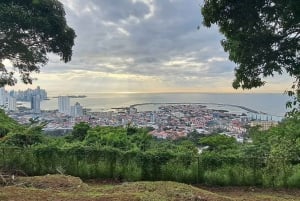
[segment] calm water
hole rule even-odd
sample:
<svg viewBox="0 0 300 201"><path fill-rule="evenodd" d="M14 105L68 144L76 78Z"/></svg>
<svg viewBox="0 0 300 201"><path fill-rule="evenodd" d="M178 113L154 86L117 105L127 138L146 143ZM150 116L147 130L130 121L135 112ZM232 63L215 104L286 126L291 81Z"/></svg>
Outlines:
<svg viewBox="0 0 300 201"><path fill-rule="evenodd" d="M129 106L134 104L145 103L210 103L231 104L243 106L259 111L274 115L283 116L286 111L285 104L288 99L287 95L281 94L215 94L193 93L148 93L142 94L130 93L126 94L114 93L96 93L92 94L84 94L88 97L82 98L71 98L71 105L78 101L83 107L91 109L93 111L101 111L109 109L115 107L120 107ZM51 98L50 96L50 100L46 100L41 103L41 110L54 110L58 108L58 103L57 98ZM28 103L23 104L28 107L29 103ZM149 107L148 105L143 107ZM219 107L217 106L211 106L214 107Z"/></svg>

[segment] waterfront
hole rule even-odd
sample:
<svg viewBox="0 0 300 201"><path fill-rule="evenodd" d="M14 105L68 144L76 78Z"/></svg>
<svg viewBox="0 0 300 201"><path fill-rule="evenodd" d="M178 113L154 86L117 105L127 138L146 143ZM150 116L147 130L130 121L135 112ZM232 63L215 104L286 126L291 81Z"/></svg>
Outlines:
<svg viewBox="0 0 300 201"><path fill-rule="evenodd" d="M127 107L131 105L145 103L194 103L208 103L229 104L243 106L258 111L277 116L284 116L286 111L285 104L288 99L287 95L281 94L232 94L186 93L92 93L88 94L83 94L87 96L83 98L71 98L71 104L78 102L86 108L88 108L94 111L105 111L117 107ZM58 108L57 98L51 98L51 95L49 100L45 100L41 102L41 110L54 110ZM138 106L138 110L151 110L157 106L150 105ZM224 107L233 112L240 112L240 109L232 107ZM221 108L221 106L215 105L210 107ZM22 103L26 106L29 106L29 103Z"/></svg>
<svg viewBox="0 0 300 201"><path fill-rule="evenodd" d="M71 130L76 123L82 122L86 122L93 126L125 126L129 124L136 127L144 127L153 129L151 134L160 138L169 138L174 139L185 136L196 129L198 133L212 134L216 129L220 129L229 135L235 137L238 141L242 140L246 131L245 125L262 125L264 129L277 124L283 118L285 111L285 104L287 97L281 94L207 94L185 93L177 93L155 94L151 94L86 94L83 96L71 98L71 104L78 102L84 107L90 109L86 113L76 116L66 113L58 111L58 102L57 97L52 97L40 103L42 111L40 114L26 113L12 113L11 116L21 123L27 123L29 118L38 116L40 120L48 122L46 129L49 133L58 129L65 131Z"/></svg>

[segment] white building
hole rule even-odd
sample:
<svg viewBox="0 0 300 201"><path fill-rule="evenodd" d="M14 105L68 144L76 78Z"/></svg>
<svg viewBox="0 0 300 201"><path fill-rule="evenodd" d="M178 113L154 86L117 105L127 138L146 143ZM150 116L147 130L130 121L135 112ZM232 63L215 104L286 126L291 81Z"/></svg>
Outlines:
<svg viewBox="0 0 300 201"><path fill-rule="evenodd" d="M5 106L6 104L6 97L7 97L5 89L2 87L0 89L0 106Z"/></svg>
<svg viewBox="0 0 300 201"><path fill-rule="evenodd" d="M17 107L16 109L16 98L11 96L8 96L7 101L7 110L12 111L16 111Z"/></svg>
<svg viewBox="0 0 300 201"><path fill-rule="evenodd" d="M74 117L78 117L83 116L83 108L77 101L74 106L71 106L71 116Z"/></svg>
<svg viewBox="0 0 300 201"><path fill-rule="evenodd" d="M151 123L155 123L156 122L156 118L155 114L151 114Z"/></svg>
<svg viewBox="0 0 300 201"><path fill-rule="evenodd" d="M251 123L250 121L250 125L251 127L258 126L259 126L259 130L267 130L272 127L275 126L279 125L278 124L278 122L276 121L252 121Z"/></svg>
<svg viewBox="0 0 300 201"><path fill-rule="evenodd" d="M69 115L70 113L70 98L67 96L59 96L58 99L58 111L61 113Z"/></svg>
<svg viewBox="0 0 300 201"><path fill-rule="evenodd" d="M40 113L40 104L41 100L39 95L33 95L31 98L31 109L33 113Z"/></svg>

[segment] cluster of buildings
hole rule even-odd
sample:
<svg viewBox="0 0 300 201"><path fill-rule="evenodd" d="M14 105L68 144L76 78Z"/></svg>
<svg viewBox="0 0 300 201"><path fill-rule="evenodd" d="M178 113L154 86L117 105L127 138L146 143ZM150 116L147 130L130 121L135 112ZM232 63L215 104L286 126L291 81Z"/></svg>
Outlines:
<svg viewBox="0 0 300 201"><path fill-rule="evenodd" d="M249 122L249 118L247 116L234 114L224 110L218 110L210 109L205 106L197 104L166 104L160 106L156 111L144 111L138 112L136 108L132 107L123 109L123 112L120 107L119 110L115 112L92 113L88 122L94 126L98 125L101 126L125 126L129 124L136 127L144 127L151 128L151 134L156 137L165 139L167 138L174 139L186 136L189 133L195 131L202 134L208 134L219 131L224 131L238 138L242 137L247 132L245 125Z"/></svg>
<svg viewBox="0 0 300 201"><path fill-rule="evenodd" d="M79 117L83 116L83 107L79 104L81 103L76 102L73 106L70 106L70 97L68 96L59 96L58 99L58 112L62 114L68 115L72 117Z"/></svg>
<svg viewBox="0 0 300 201"><path fill-rule="evenodd" d="M24 91L20 90L17 91L13 90L9 92L10 95L16 98L17 102L18 101L30 102L31 101L33 96L39 96L40 100L46 100L47 98L47 93L45 89L41 89L39 86L35 89L28 89Z"/></svg>
<svg viewBox="0 0 300 201"><path fill-rule="evenodd" d="M37 87L36 89L16 92L6 92L4 88L0 88L0 107L8 111L9 115L21 123L28 123L28 120L33 117L39 117L40 120L48 122L45 131L53 131L53 133L59 132L64 133L70 131L76 123L82 122L86 122L93 126L130 126L150 128L152 136L164 139L175 139L186 136L189 133L195 131L202 134L209 134L215 132L222 132L227 135L233 136L239 141L247 131L246 126L255 126L259 125L262 129L266 129L279 123L275 121L253 119L253 115L250 117L244 113L240 114L230 112L225 110L217 109L210 109L206 106L199 104L161 104L155 109L151 111L139 111L135 105L129 107L119 108L104 112L93 112L85 110L78 102L71 106L69 96L58 96L58 109L51 111L41 111L40 105L42 100L48 99L46 91ZM16 100L30 101L30 109L18 110Z"/></svg>
<svg viewBox="0 0 300 201"><path fill-rule="evenodd" d="M186 136L189 133L195 131L202 134L208 134L221 131L240 140L246 132L246 126L250 121L249 117L244 114L234 114L224 110L218 110L210 109L205 106L196 104L168 104L159 106L157 110L151 111L139 111L134 107L118 108L113 111L99 112L84 112L75 117L68 114L67 111L63 112L64 108L68 108L68 99L62 97L58 100L61 110L44 113L40 118L48 122L49 122L45 130L49 131L58 130L71 130L76 123L82 122L86 122L93 126L131 126L148 128L153 131L149 132L158 138L167 139L175 139ZM73 111L77 111L74 107Z"/></svg>
<svg viewBox="0 0 300 201"><path fill-rule="evenodd" d="M42 89L39 86L35 89L28 89L24 91L18 90L20 91L6 91L4 87L0 88L0 108L10 113L14 116L19 115L21 119L25 119L20 123L25 123L26 116L30 117L31 115L38 116L44 116L47 112L41 110L41 102L48 99L46 90ZM58 112L64 115L68 115L72 117L78 117L83 115L83 107L78 103L74 103L76 104L70 107L70 96L58 96ZM25 109L19 110L17 101L26 102L30 102L30 109Z"/></svg>
<svg viewBox="0 0 300 201"><path fill-rule="evenodd" d="M253 114L238 113L234 113L221 109L212 109L200 104L161 104L157 110L149 111L139 111L134 106L122 108L118 108L114 111L102 112L91 112L82 117L75 119L75 123L81 121L85 121L94 126L124 126L131 125L137 127L143 127L150 128L151 132L150 133L158 138L167 139L175 139L186 136L187 134L195 131L200 134L221 133L234 137L239 141L243 141L243 138L246 133L249 126L259 126L263 131L278 124L278 121L270 120L273 118L267 118L263 120L258 118L253 119Z"/></svg>
<svg viewBox="0 0 300 201"><path fill-rule="evenodd" d="M22 124L27 124L31 118L38 118L40 121L47 122L46 131L50 131L54 134L58 133L63 134L70 131L77 122L83 121L88 122L88 118L83 115L83 107L77 102L71 106L70 101L70 96L61 96L57 97L58 101L57 110L44 111L40 109L41 98L37 95L33 95L30 102L30 108L21 107L16 110L12 111L7 111L10 117L14 118L17 121ZM82 119L81 121L77 118Z"/></svg>
<svg viewBox="0 0 300 201"><path fill-rule="evenodd" d="M40 102L43 100L47 99L47 94L45 90L41 89L38 87L35 89L28 89L25 91L20 91L22 90L17 91L13 91L13 90L9 92L7 91L2 87L1 89L0 87L0 108L4 109L4 110L12 112L16 112L17 110L17 101L23 101L30 102L31 110L31 112L36 114L41 112L40 106Z"/></svg>
<svg viewBox="0 0 300 201"><path fill-rule="evenodd" d="M16 111L17 109L16 98L9 93L2 87L1 89L0 87L0 108L1 108L7 111Z"/></svg>

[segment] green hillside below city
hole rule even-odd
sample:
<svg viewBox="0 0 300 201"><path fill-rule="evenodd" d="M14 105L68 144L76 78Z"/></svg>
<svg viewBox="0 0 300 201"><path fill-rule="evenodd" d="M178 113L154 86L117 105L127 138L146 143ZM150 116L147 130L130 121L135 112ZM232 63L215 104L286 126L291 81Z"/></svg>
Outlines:
<svg viewBox="0 0 300 201"><path fill-rule="evenodd" d="M69 135L61 137L53 137L44 134L42 129L45 123L33 120L27 125L19 125L1 111L0 116L1 120L0 165L2 171L11 174L23 173L21 175L34 176L58 173L75 176L85 180L90 179L107 179L121 182L144 181L174 181L190 184L216 186L243 186L300 188L300 121L298 116L291 117L283 121L278 125L266 131L262 131L257 127L249 129L248 140L241 143L232 138L217 132L211 135L205 135L194 132L190 133L187 137L183 137L176 140L158 139L148 134L150 130L131 127L91 127L86 123L77 123Z"/></svg>

